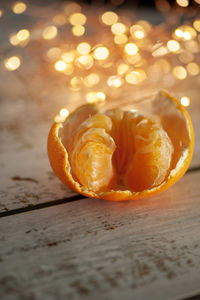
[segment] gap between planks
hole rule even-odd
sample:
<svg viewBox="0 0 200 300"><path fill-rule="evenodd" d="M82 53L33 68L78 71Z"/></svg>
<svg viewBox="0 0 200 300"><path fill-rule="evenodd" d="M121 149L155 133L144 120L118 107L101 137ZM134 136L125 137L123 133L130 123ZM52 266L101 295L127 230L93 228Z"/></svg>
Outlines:
<svg viewBox="0 0 200 300"><path fill-rule="evenodd" d="M40 203L35 205L32 205L24 207L11 210L10 211L0 212L0 218L9 216L23 213L35 210L41 209L58 205L65 204L75 201L82 200L86 198L82 195L77 194L77 195L69 197L71 198L56 199L58 200L49 201L44 203ZM189 168L186 174L200 171L200 166L197 166Z"/></svg>

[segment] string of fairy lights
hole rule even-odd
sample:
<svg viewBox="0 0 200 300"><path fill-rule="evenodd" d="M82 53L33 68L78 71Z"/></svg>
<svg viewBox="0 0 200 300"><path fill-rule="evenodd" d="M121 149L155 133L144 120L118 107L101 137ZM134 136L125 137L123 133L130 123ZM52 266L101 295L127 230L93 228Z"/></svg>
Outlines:
<svg viewBox="0 0 200 300"><path fill-rule="evenodd" d="M90 103L99 102L103 103L113 97L118 97L128 90L144 87L162 81L166 84L166 87L172 87L176 81L183 81L190 77L199 81L200 71L200 19L194 12L191 20L179 25L152 25L144 20L138 20L132 21L130 17L113 11L102 11L96 8L89 11L87 7L74 2L68 2L58 6L48 7L48 12L37 23L27 28L21 28L16 32L12 32L8 37L9 48L13 53L15 49L20 49L20 55L8 55L9 51L4 55L4 66L7 71L15 71L20 69L21 65L26 64L26 59L22 56L30 53L40 58L40 69L45 68L45 76L54 77L75 93L81 92L86 102ZM26 14L32 16L44 15L41 7L19 1L10 5L9 10L15 15ZM61 108L59 112L55 117L55 121L59 122L65 119L69 112L67 108ZM189 4L188 0L177 0L176 5L186 9ZM190 96L183 96L180 100L183 106L190 106ZM164 10L159 1L168 2L163 0L158 0L156 6ZM0 17L3 18L5 12L0 8ZM199 0L195 3L199 5Z"/></svg>

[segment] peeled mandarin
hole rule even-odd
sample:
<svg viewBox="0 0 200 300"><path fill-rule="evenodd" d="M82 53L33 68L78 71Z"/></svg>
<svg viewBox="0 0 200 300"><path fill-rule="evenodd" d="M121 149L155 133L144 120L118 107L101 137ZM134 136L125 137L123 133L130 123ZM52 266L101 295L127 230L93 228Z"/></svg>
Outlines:
<svg viewBox="0 0 200 300"><path fill-rule="evenodd" d="M105 199L114 201L129 200L133 200L156 194L165 190L179 180L184 174L189 166L192 156L194 144L194 138L192 124L189 115L183 106L175 99L165 92L161 91L157 95L151 102L150 113L147 115L133 110L125 111L120 108L114 108L101 113L97 104L89 104L81 106L69 115L65 121L53 124L48 137L48 154L51 166L55 173L63 183L80 193L88 197Z"/></svg>

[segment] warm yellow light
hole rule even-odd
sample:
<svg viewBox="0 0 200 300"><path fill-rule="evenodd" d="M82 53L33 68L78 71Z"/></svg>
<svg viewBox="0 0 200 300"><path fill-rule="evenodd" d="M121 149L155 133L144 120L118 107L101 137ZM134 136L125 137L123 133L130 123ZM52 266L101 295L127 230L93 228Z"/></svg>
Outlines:
<svg viewBox="0 0 200 300"><path fill-rule="evenodd" d="M144 70L142 69L138 69L135 71L138 76L138 78L139 82L140 82L144 81L147 77L147 76Z"/></svg>
<svg viewBox="0 0 200 300"><path fill-rule="evenodd" d="M0 18L3 14L3 11L4 10L0 9Z"/></svg>
<svg viewBox="0 0 200 300"><path fill-rule="evenodd" d="M101 17L102 21L105 25L109 25L110 26L117 22L118 20L118 15L115 13L111 11L108 11L104 13Z"/></svg>
<svg viewBox="0 0 200 300"><path fill-rule="evenodd" d="M68 51L70 52L65 52L62 54L62 58L66 63L70 63L74 61L75 57L75 53L72 51Z"/></svg>
<svg viewBox="0 0 200 300"><path fill-rule="evenodd" d="M111 28L112 33L116 35L120 35L124 34L126 30L126 26L122 23L116 23L112 25Z"/></svg>
<svg viewBox="0 0 200 300"><path fill-rule="evenodd" d="M67 18L65 14L59 13L61 14L58 14L53 17L53 22L56 24L54 25L60 26L65 25L67 22Z"/></svg>
<svg viewBox="0 0 200 300"><path fill-rule="evenodd" d="M144 20L141 20L137 22L137 26L138 25L143 28L146 32L149 32L150 31L152 26L151 27L150 23Z"/></svg>
<svg viewBox="0 0 200 300"><path fill-rule="evenodd" d="M180 46L179 42L178 42L174 40L169 40L167 43L167 47L171 52L175 52L179 51L180 47Z"/></svg>
<svg viewBox="0 0 200 300"><path fill-rule="evenodd" d="M127 83L135 85L139 83L140 81L139 77L137 72L133 71L131 72L126 74L125 79L127 82Z"/></svg>
<svg viewBox="0 0 200 300"><path fill-rule="evenodd" d="M191 37L191 33L187 31L186 31L184 32L183 33L183 38L186 40L190 40L192 36Z"/></svg>
<svg viewBox="0 0 200 300"><path fill-rule="evenodd" d="M54 120L57 124L58 123L62 122L62 119L60 115L56 115L54 118Z"/></svg>
<svg viewBox="0 0 200 300"><path fill-rule="evenodd" d="M114 75L115 76L110 76L107 81L108 86L117 88L121 86L122 84L122 80L120 76Z"/></svg>
<svg viewBox="0 0 200 300"><path fill-rule="evenodd" d="M25 29L21 29L23 30L18 31L17 35L17 39L20 41L22 41L26 40L30 37L30 33L29 30Z"/></svg>
<svg viewBox="0 0 200 300"><path fill-rule="evenodd" d="M83 55L79 57L78 57L77 61L76 61L79 67L82 67L86 69L90 69L93 65L93 57L89 54L85 55Z"/></svg>
<svg viewBox="0 0 200 300"><path fill-rule="evenodd" d="M12 34L9 38L9 42L14 46L18 45L20 42L18 39L16 34Z"/></svg>
<svg viewBox="0 0 200 300"><path fill-rule="evenodd" d="M177 37L182 38L183 36L183 31L180 29L176 29L175 32L174 32Z"/></svg>
<svg viewBox="0 0 200 300"><path fill-rule="evenodd" d="M85 15L81 13L72 13L74 14L70 15L69 20L70 23L75 26L78 25L83 25L85 24L87 19Z"/></svg>
<svg viewBox="0 0 200 300"><path fill-rule="evenodd" d="M69 112L66 108L62 108L59 113L59 114L64 121L66 118L67 116L68 118Z"/></svg>
<svg viewBox="0 0 200 300"><path fill-rule="evenodd" d="M140 30L136 30L134 34L135 38L139 39L143 39L145 36L144 31Z"/></svg>
<svg viewBox="0 0 200 300"><path fill-rule="evenodd" d="M85 31L85 27L81 25L77 25L72 27L72 32L74 36L80 36L84 35Z"/></svg>
<svg viewBox="0 0 200 300"><path fill-rule="evenodd" d="M187 0L176 0L177 4L182 7L187 7L189 5L189 1Z"/></svg>
<svg viewBox="0 0 200 300"><path fill-rule="evenodd" d="M12 7L13 12L16 14L21 14L25 12L27 8L27 5L23 2L16 2Z"/></svg>
<svg viewBox="0 0 200 300"><path fill-rule="evenodd" d="M85 42L81 42L83 43L78 44L77 49L78 52L83 55L88 54L90 52L91 48L90 44Z"/></svg>
<svg viewBox="0 0 200 300"><path fill-rule="evenodd" d="M76 91L79 91L81 87L82 83L82 78L78 76L74 76L76 77L73 77L70 81L71 88Z"/></svg>
<svg viewBox="0 0 200 300"><path fill-rule="evenodd" d="M67 65L66 64L64 61L60 60L56 62L54 66L57 71L61 72L65 70Z"/></svg>
<svg viewBox="0 0 200 300"><path fill-rule="evenodd" d="M180 101L182 105L186 107L190 105L190 98L186 96L183 96Z"/></svg>
<svg viewBox="0 0 200 300"><path fill-rule="evenodd" d="M94 51L94 55L93 53L95 59L98 60L103 60L107 59L109 55L109 51L106 47L100 46L101 47L97 47Z"/></svg>
<svg viewBox="0 0 200 300"><path fill-rule="evenodd" d="M21 62L20 58L16 56L13 56L9 58L4 61L4 64L6 68L10 71L14 71L14 70L18 69L21 64Z"/></svg>
<svg viewBox="0 0 200 300"><path fill-rule="evenodd" d="M128 71L129 67L127 64L120 64L117 69L118 74L121 75L122 75Z"/></svg>
<svg viewBox="0 0 200 300"><path fill-rule="evenodd" d="M115 43L120 45L121 44L125 44L128 40L128 39L127 35L123 34L119 35L115 35L114 37L114 41Z"/></svg>
<svg viewBox="0 0 200 300"><path fill-rule="evenodd" d="M89 103L95 103L101 101L105 101L106 97L105 93L101 92L88 92L86 95L86 101Z"/></svg>
<svg viewBox="0 0 200 300"><path fill-rule="evenodd" d="M187 70L190 75L195 76L199 74L200 70L200 68L198 64L194 62L192 62L187 65Z"/></svg>
<svg viewBox="0 0 200 300"><path fill-rule="evenodd" d="M93 73L89 74L89 75L85 77L84 82L86 86L91 87L99 83L100 79L98 74L94 73Z"/></svg>
<svg viewBox="0 0 200 300"><path fill-rule="evenodd" d="M73 73L74 69L74 65L70 63L66 63L66 67L64 71L62 72L66 75L71 75Z"/></svg>
<svg viewBox="0 0 200 300"><path fill-rule="evenodd" d="M43 31L42 35L44 39L49 40L55 38L57 34L57 30L56 26L50 26L46 27Z"/></svg>
<svg viewBox="0 0 200 300"><path fill-rule="evenodd" d="M180 80L182 80L186 78L187 77L187 73L186 69L182 66L176 66L175 68L174 66L173 73L174 77Z"/></svg>
<svg viewBox="0 0 200 300"><path fill-rule="evenodd" d="M56 47L52 47L54 48L50 48L47 52L46 54L47 58L51 61L54 61L59 57L61 53L61 49Z"/></svg>
<svg viewBox="0 0 200 300"><path fill-rule="evenodd" d="M134 55L138 52L138 48L136 44L132 43L127 43L124 48L125 52L129 55Z"/></svg>
<svg viewBox="0 0 200 300"><path fill-rule="evenodd" d="M198 19L194 21L193 24L194 28L199 32L200 32L200 19Z"/></svg>

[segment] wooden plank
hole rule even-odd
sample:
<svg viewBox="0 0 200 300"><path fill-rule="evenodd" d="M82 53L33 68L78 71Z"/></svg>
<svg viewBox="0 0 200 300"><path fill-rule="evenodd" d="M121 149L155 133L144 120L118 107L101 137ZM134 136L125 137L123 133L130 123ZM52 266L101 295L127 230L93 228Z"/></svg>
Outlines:
<svg viewBox="0 0 200 300"><path fill-rule="evenodd" d="M0 119L0 170L2 175L0 183L0 212L4 211L37 204L57 199L68 197L75 194L61 183L54 175L49 164L46 151L46 142L49 129L51 125L51 121L43 120L43 115L37 106L33 103L24 101L20 98L15 101L11 100L2 101L0 105L1 118ZM196 142L193 160L191 166L194 167L200 165L199 157L200 147L200 135L199 104L196 104L191 110L196 136Z"/></svg>
<svg viewBox="0 0 200 300"><path fill-rule="evenodd" d="M0 219L1 232L0 237L0 300L16 299L32 299L36 300L45 299L131 299L139 300L146 299L158 300L179 299L200 292L199 280L200 276L200 191L198 187L200 178L200 172L190 172L170 189L158 196L133 202L117 203L91 199L86 199L62 205L25 213Z"/></svg>
<svg viewBox="0 0 200 300"><path fill-rule="evenodd" d="M23 100L9 101L1 102L0 109L1 113L0 122L0 170L1 174L0 187L0 211L3 211L36 204L71 196L75 194L58 180L52 171L48 160L46 146L48 133L52 122L42 119L42 114L34 104L30 103L28 105Z"/></svg>

